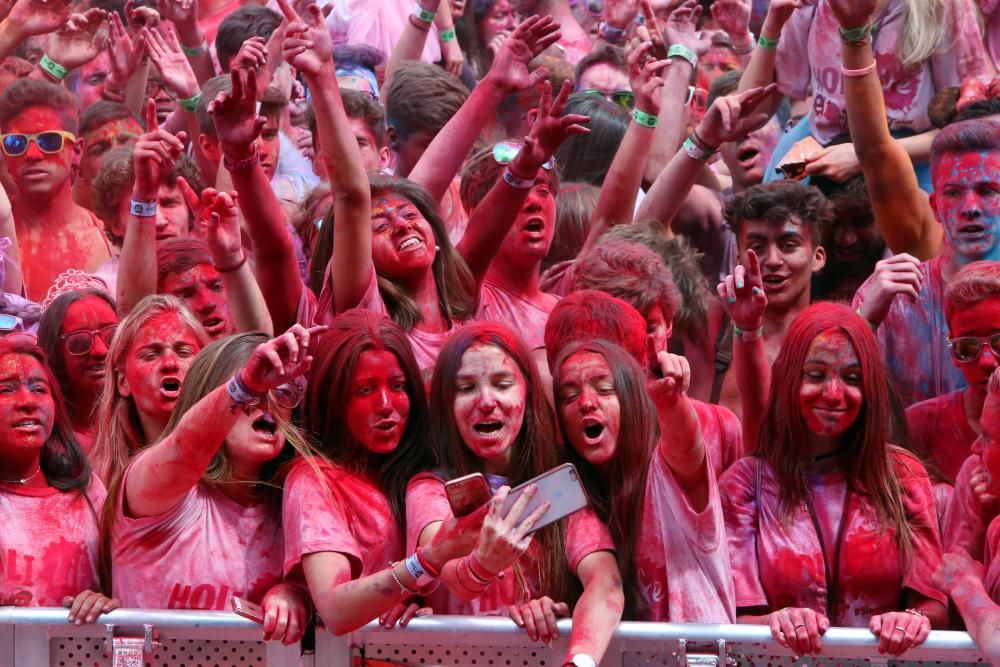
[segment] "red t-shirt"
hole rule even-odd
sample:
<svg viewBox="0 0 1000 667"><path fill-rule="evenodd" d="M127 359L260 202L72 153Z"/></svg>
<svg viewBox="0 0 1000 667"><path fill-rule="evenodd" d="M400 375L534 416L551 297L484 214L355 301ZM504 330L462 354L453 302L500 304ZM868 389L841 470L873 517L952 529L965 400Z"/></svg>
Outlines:
<svg viewBox="0 0 1000 667"><path fill-rule="evenodd" d="M555 295L544 293L536 300L531 300L523 294L498 281L488 277L482 282L475 320L480 321L496 321L507 325L522 336L530 349L534 349L544 347L544 331L549 315L560 299Z"/></svg>
<svg viewBox="0 0 1000 667"><path fill-rule="evenodd" d="M963 407L963 398L964 390L957 390L915 404L906 409L906 418L915 442L921 453L936 464L949 483L954 484L962 463L969 455L972 444L978 436L970 426Z"/></svg>
<svg viewBox="0 0 1000 667"><path fill-rule="evenodd" d="M994 602L1000 601L1000 517L992 519L987 532L985 558L986 575L984 583L986 590Z"/></svg>

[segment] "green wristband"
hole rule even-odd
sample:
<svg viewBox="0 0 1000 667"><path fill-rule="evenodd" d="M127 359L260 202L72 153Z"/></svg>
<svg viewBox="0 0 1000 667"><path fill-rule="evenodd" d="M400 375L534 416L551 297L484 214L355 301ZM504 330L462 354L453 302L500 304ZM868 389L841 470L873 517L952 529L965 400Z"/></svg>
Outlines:
<svg viewBox="0 0 1000 667"><path fill-rule="evenodd" d="M778 45L778 39L771 39L764 37L762 34L758 39L757 44L759 48L766 50L775 50Z"/></svg>
<svg viewBox="0 0 1000 667"><path fill-rule="evenodd" d="M869 41L872 31L872 25L869 23L860 27L851 29L839 28L839 33L843 42L848 43L861 43Z"/></svg>
<svg viewBox="0 0 1000 667"><path fill-rule="evenodd" d="M40 68L58 80L62 81L68 73L67 69L52 60L45 54L38 63Z"/></svg>
<svg viewBox="0 0 1000 667"><path fill-rule="evenodd" d="M196 47L190 47L183 45L181 45L182 50L185 55L189 57L195 57L207 50L207 38L203 40L202 44Z"/></svg>
<svg viewBox="0 0 1000 667"><path fill-rule="evenodd" d="M456 33L455 29L451 28L450 29L442 30L439 35L440 42L448 42L452 41L456 39Z"/></svg>
<svg viewBox="0 0 1000 667"><path fill-rule="evenodd" d="M190 98L178 100L178 104L187 111L191 112L195 112L202 95L200 91Z"/></svg>
<svg viewBox="0 0 1000 667"><path fill-rule="evenodd" d="M697 56L695 52L689 48L680 44L672 44L667 51L667 58L676 57L682 58L690 63L692 67L696 67L697 63Z"/></svg>
<svg viewBox="0 0 1000 667"><path fill-rule="evenodd" d="M640 125L649 128L655 128L659 118L655 115L649 114L636 108L632 113L633 120Z"/></svg>

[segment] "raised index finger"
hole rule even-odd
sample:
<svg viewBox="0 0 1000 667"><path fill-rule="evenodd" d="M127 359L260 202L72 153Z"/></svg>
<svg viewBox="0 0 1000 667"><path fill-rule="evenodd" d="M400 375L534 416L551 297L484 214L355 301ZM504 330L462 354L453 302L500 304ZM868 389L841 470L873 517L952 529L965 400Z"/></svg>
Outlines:
<svg viewBox="0 0 1000 667"><path fill-rule="evenodd" d="M748 276L749 282L755 284L762 283L762 277L760 268L759 259L754 250L748 250L746 254L746 269Z"/></svg>
<svg viewBox="0 0 1000 667"><path fill-rule="evenodd" d="M146 106L146 133L151 133L156 131L159 129L156 111L156 104L154 99L148 98Z"/></svg>
<svg viewBox="0 0 1000 667"><path fill-rule="evenodd" d="M290 22L297 21L301 21L301 19L288 0L278 0L278 5L286 19Z"/></svg>

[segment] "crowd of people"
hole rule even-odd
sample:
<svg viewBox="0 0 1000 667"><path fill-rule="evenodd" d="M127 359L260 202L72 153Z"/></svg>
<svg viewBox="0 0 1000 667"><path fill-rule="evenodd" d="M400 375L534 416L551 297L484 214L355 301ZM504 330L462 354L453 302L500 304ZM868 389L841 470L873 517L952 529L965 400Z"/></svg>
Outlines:
<svg viewBox="0 0 1000 667"><path fill-rule="evenodd" d="M899 656L938 629L967 629L994 665L1000 665L1000 12L993 0L416 0L10 0L0 5L0 605L69 607L69 620L86 624L117 607L228 610L234 595L261 606L265 639L296 643L315 617L330 632L344 634L376 619L389 628L426 614L508 615L535 642L558 638L557 618L574 618L565 665L596 667L619 620L763 624L796 655L821 654L829 626L868 627L882 652ZM570 461L589 504L553 523L534 483L508 503L510 491ZM452 511L447 482L481 472L490 491L470 513Z"/></svg>

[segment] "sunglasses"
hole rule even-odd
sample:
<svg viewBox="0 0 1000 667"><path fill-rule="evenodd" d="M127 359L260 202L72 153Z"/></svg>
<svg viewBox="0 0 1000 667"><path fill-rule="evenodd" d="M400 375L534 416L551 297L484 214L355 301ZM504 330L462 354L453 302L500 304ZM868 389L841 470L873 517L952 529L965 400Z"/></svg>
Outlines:
<svg viewBox="0 0 1000 667"><path fill-rule="evenodd" d="M0 314L0 336L4 336L8 334L2 332L11 332L23 330L23 323L22 318L7 314Z"/></svg>
<svg viewBox="0 0 1000 667"><path fill-rule="evenodd" d="M625 90L619 90L606 93L596 89L586 89L579 92L591 95L598 95L604 97L615 104L627 110L632 110L635 105L635 96L633 92Z"/></svg>
<svg viewBox="0 0 1000 667"><path fill-rule="evenodd" d="M30 143L34 141L43 153L54 154L62 150L67 140L71 143L76 141L76 136L67 131L55 130L31 134L8 133L0 135L3 152L7 155L13 157L21 156L27 152Z"/></svg>
<svg viewBox="0 0 1000 667"><path fill-rule="evenodd" d="M106 346L110 346L118 325L119 324L113 324L96 331L75 331L61 336L57 339L63 342L68 353L74 356L83 356L89 353L92 349L95 336L99 336Z"/></svg>
<svg viewBox="0 0 1000 667"><path fill-rule="evenodd" d="M982 352L984 344L988 344L990 351L999 362L1000 360L1000 333L995 333L990 336L982 338L972 336L955 338L946 340L946 345L950 349L954 359L960 363L967 363L972 362L978 359Z"/></svg>
<svg viewBox="0 0 1000 667"><path fill-rule="evenodd" d="M296 379L269 391L269 395L279 407L290 410L296 408L300 403L304 395L306 387L304 378L296 378Z"/></svg>
<svg viewBox="0 0 1000 667"><path fill-rule="evenodd" d="M501 165L508 165L513 161L520 151L521 147L520 143L507 141L498 143L493 147L492 152L493 157L496 162ZM554 156L541 166L547 170L551 170L554 165Z"/></svg>

